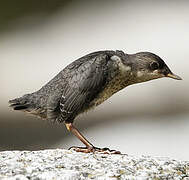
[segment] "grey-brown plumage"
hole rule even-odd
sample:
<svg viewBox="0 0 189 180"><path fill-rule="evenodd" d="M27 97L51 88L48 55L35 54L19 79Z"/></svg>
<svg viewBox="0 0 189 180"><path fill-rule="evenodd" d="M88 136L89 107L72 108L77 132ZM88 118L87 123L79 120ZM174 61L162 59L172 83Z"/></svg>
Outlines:
<svg viewBox="0 0 189 180"><path fill-rule="evenodd" d="M152 53L147 52L143 52L130 55L120 51L99 51L86 55L71 63L49 82L38 91L33 93L24 95L23 97L12 100L9 101L14 110L21 110L38 116L45 119L61 122L72 123L77 115L98 105L120 90L132 84L138 83L163 77L171 77L175 79L181 79L181 78L173 74L168 67L160 57Z"/></svg>

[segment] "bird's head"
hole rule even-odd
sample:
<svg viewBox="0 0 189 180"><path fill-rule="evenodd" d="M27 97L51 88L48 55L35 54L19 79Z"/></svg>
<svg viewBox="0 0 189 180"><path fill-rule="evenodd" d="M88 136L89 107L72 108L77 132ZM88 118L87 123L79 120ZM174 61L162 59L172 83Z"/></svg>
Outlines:
<svg viewBox="0 0 189 180"><path fill-rule="evenodd" d="M136 79L137 79L137 82L141 82L148 81L154 79L165 77L173 78L174 79L179 80L183 80L177 75L173 74L169 68L162 59L158 56L152 53L148 52L141 52L139 53L133 54L131 59L132 69L134 70Z"/></svg>

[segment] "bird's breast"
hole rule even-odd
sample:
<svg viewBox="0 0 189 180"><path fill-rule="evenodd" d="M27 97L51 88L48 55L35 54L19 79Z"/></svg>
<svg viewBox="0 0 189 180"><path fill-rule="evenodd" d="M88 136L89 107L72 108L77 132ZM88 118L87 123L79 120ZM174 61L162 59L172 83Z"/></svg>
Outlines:
<svg viewBox="0 0 189 180"><path fill-rule="evenodd" d="M92 108L93 107L97 106L102 103L114 94L124 88L128 85L128 81L126 77L121 74L119 74L108 83L107 84L105 87L97 96L91 103Z"/></svg>

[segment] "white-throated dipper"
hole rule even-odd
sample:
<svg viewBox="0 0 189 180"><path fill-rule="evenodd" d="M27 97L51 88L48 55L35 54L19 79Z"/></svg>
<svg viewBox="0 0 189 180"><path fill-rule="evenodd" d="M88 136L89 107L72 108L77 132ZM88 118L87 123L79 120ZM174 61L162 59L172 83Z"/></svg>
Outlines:
<svg viewBox="0 0 189 180"><path fill-rule="evenodd" d="M119 151L111 150L107 148L98 148L92 145L79 131L73 124L75 118L80 114L100 104L113 95L113 94L130 85L164 77L169 77L174 79L181 80L181 78L173 73L159 56L149 52L141 52L134 54L127 54L122 51L110 51L100 51L91 53L76 60L70 64L49 82L39 90L33 93L24 95L23 97L18 98L9 101L11 107L15 110L20 110L48 120L60 122L60 123L64 122L68 130L72 132L87 147L73 147L74 150L81 152L96 152L96 151L104 153L120 153Z"/></svg>

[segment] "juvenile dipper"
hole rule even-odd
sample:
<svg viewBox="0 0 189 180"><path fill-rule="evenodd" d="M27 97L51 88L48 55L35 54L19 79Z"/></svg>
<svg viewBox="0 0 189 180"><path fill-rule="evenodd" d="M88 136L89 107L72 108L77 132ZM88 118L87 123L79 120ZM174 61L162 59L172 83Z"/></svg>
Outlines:
<svg viewBox="0 0 189 180"><path fill-rule="evenodd" d="M23 97L18 98L9 101L11 107L15 110L19 110L30 113L47 120L56 121L61 123L64 122L68 130L72 132L86 147L73 147L74 151L85 152L94 152L96 151L104 153L120 153L119 151L111 150L107 148L98 148L92 145L79 131L73 124L74 120L78 115L95 107L103 102L113 95L113 94L130 85L164 77L169 77L174 79L181 80L181 78L173 73L159 56L149 52L141 52L134 54L127 54L122 51L100 51L91 53L76 60L70 64L65 68L49 82L39 90L33 93L24 95Z"/></svg>

